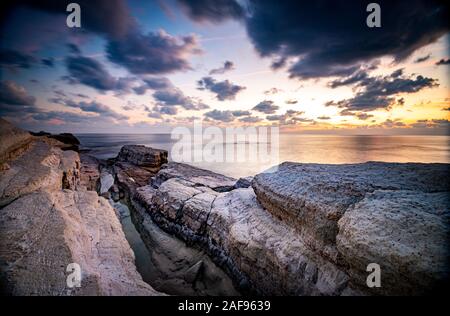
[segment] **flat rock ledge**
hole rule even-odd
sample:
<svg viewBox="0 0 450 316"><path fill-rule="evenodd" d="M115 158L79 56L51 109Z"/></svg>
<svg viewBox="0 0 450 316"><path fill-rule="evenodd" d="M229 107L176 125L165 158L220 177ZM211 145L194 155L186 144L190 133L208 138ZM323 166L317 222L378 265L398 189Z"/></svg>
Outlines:
<svg viewBox="0 0 450 316"><path fill-rule="evenodd" d="M196 245L207 251L211 258L231 276L242 293L253 293L269 295L416 295L433 293L446 286L449 278L449 248L450 216L448 164L399 164L370 162L351 165L328 165L283 163L275 173L265 173L254 176L251 188L240 188L230 177L224 193L216 184L225 182L224 176L182 164L168 163L154 176L148 185L138 187L130 197L132 206L144 217L146 213L162 228L190 244ZM379 289L366 286L367 267L370 263L378 263L381 269L382 285ZM198 181L199 174L202 179L206 177L209 181Z"/></svg>
<svg viewBox="0 0 450 316"><path fill-rule="evenodd" d="M70 150L63 151L60 146L53 146L59 141L35 136L28 139L27 133L14 127L6 121L0 120L0 136L1 140L17 138L17 146L12 142L7 143L2 149L3 162L9 167L0 170L0 293L10 295L162 295L142 280L134 265L134 255L126 239L114 210L106 199L99 197L95 191L88 191L80 176L80 159L78 153ZM81 270L81 287L69 287L67 281L72 270L67 271L69 264L78 264ZM22 146L19 155L16 149Z"/></svg>

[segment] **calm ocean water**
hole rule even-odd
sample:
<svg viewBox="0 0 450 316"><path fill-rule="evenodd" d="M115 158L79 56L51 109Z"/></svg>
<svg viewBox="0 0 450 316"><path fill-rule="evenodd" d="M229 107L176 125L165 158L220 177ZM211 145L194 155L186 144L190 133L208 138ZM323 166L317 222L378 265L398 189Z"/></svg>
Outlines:
<svg viewBox="0 0 450 316"><path fill-rule="evenodd" d="M349 136L280 134L279 141L279 162L290 161L308 163L331 163L335 164L350 163L357 163L369 161L402 162L420 162L429 163L433 162L450 163L450 145L448 136ZM89 149L91 154L101 159L115 157L123 145L132 144L140 144L169 151L169 160L171 156L171 150L176 141L171 139L171 134L78 134L81 143L82 149ZM219 163L214 162L200 162L191 164L231 176L238 177L253 175L271 167L271 164L250 162Z"/></svg>

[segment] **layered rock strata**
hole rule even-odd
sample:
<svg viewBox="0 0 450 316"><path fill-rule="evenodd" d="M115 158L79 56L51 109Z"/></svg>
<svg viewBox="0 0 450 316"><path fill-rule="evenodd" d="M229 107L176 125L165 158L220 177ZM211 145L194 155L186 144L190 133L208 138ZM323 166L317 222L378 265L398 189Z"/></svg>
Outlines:
<svg viewBox="0 0 450 316"><path fill-rule="evenodd" d="M274 295L406 295L430 294L441 288L449 278L449 199L448 164L409 164L371 163L348 165L327 165L284 163L275 172L259 174L252 180L252 188L242 188L232 179L204 170L181 164L168 163L154 176L148 185L136 188L130 202L141 214L144 210L159 226L189 243L205 249L216 263L224 268L234 279L240 290L244 292ZM381 266L382 288L369 288L366 283L367 267L372 262Z"/></svg>
<svg viewBox="0 0 450 316"><path fill-rule="evenodd" d="M143 281L134 264L134 255L126 240L119 221L109 202L92 191L87 191L80 181L80 159L75 151L63 151L57 146L52 146L47 140L34 136L19 154L13 154L19 144L28 139L25 131L20 133L6 121L0 121L1 140L9 140L2 148L8 167L0 172L0 268L1 290L3 294L22 295L155 295L160 294ZM81 287L71 286L75 283L67 282L74 264L81 268Z"/></svg>

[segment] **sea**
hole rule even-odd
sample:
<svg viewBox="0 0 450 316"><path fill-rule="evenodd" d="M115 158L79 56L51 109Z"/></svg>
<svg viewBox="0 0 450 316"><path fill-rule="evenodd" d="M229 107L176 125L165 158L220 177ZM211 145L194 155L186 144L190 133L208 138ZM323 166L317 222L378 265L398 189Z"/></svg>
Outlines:
<svg viewBox="0 0 450 316"><path fill-rule="evenodd" d="M358 136L287 134L281 133L279 137L276 146L266 145L275 151L268 150L274 159L241 159L244 161L236 161L236 159L218 159L183 161L193 165L237 178L255 175L279 163L286 161L305 163L340 164L351 163L361 163L369 161L397 162L450 163L450 136L444 136L415 135L399 136L384 136L362 135ZM174 159L174 149L180 140L172 138L171 134L76 134L81 143L81 149L100 159L105 159L115 157L123 145L144 145L160 149L166 149L169 153L169 160L179 161L179 158ZM223 142L224 151L231 145ZM209 143L205 141L203 145ZM271 154L276 151L276 155Z"/></svg>

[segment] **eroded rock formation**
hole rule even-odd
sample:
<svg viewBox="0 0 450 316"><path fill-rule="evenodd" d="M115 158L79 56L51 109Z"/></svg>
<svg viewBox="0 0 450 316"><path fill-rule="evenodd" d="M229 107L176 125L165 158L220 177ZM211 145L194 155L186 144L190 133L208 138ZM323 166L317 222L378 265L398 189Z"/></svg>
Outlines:
<svg viewBox="0 0 450 316"><path fill-rule="evenodd" d="M371 163L348 165L328 165L285 163L279 166L276 172L259 174L252 180L252 188L243 188L233 179L204 170L181 164L168 163L154 176L148 185L136 188L130 202L140 212L146 211L159 226L189 243L197 245L208 252L215 262L226 270L243 292L277 295L360 295L429 294L443 286L449 276L449 199L448 164L409 164ZM382 288L370 288L366 286L367 267L372 262L381 266L383 284Z"/></svg>
<svg viewBox="0 0 450 316"><path fill-rule="evenodd" d="M88 191L80 182L80 159L75 151L64 151L41 137L31 137L2 120L0 126L2 145L2 156L7 158L2 162L8 165L0 174L0 275L3 293L17 295L155 295L160 294L143 281L134 264L134 255L124 236L120 223L108 201L98 196L96 192ZM70 288L66 282L70 271L66 270L68 265L74 263L79 264L82 273L81 286Z"/></svg>
<svg viewBox="0 0 450 316"><path fill-rule="evenodd" d="M3 290L11 294L94 295L151 295L160 294L143 281L135 269L133 254L125 238L115 211L107 201L90 190L101 190L115 199L125 198L132 207L131 216L148 248L166 249L165 242L182 252L181 246L154 232L154 222L166 232L203 251L231 277L239 292L273 295L408 295L431 294L448 286L449 275L450 189L448 164L401 164L372 162L363 164L331 165L283 163L275 171L237 180L226 176L180 163L167 162L167 152L140 146L124 146L116 159L101 162L83 155L81 162L78 153L61 150L57 140L30 136L2 121L0 131L14 139L0 145L2 167L0 173L0 258ZM220 270L206 275L204 270L212 267L204 257L187 255L189 264L182 268L174 260L178 254L166 253L157 264L172 267L175 275L158 277L159 286L166 281L168 289L195 283L201 274L215 277L197 284L219 284ZM80 263L85 274L81 288L67 289L65 267L72 262ZM372 262L381 267L381 287L370 288L366 285L367 267ZM203 294L236 293L225 283L215 291L205 288L197 291Z"/></svg>

